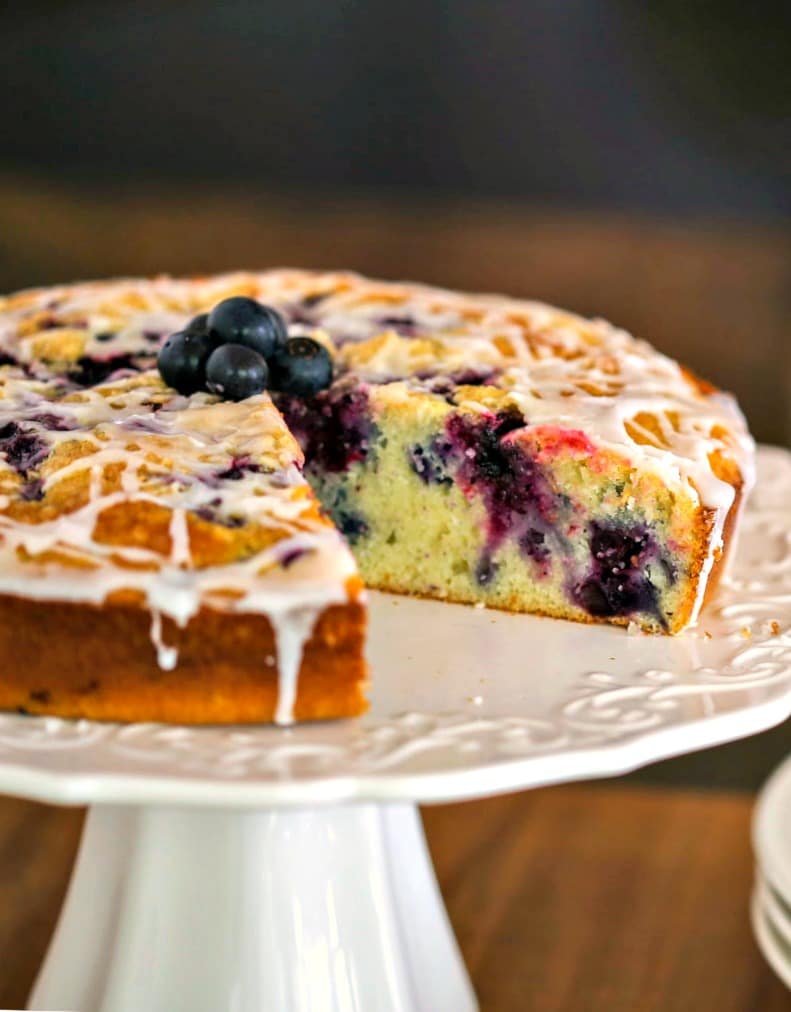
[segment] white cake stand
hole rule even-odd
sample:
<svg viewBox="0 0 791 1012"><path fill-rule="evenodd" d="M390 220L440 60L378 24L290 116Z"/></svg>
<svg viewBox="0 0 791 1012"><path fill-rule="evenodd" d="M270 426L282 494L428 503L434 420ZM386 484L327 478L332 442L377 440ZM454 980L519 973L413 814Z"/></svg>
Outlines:
<svg viewBox="0 0 791 1012"><path fill-rule="evenodd" d="M33 1009L77 1009L81 1012L318 1012L416 1012L468 1012L476 1003L443 908L415 804L469 798L571 780L616 775L648 762L753 733L783 720L791 711L791 454L762 450L758 490L750 503L736 566L695 632L674 639L372 594L373 707L366 719L292 728L192 728L145 725L120 726L6 715L0 718L0 791L56 803L91 805L77 864L58 927L30 1001Z"/></svg>

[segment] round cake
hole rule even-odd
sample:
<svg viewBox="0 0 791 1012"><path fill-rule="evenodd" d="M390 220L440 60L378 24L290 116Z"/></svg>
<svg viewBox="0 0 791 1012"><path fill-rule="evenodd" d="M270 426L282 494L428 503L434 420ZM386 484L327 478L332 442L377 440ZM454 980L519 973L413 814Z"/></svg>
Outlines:
<svg viewBox="0 0 791 1012"><path fill-rule="evenodd" d="M735 401L646 344L601 321L590 321L542 304L368 280L352 274L282 270L189 279L115 280L26 291L0 300L0 638L1 708L99 719L189 722L279 722L355 715L365 709L364 586L587 622L633 623L646 632L678 633L695 621L722 571L752 479L754 446ZM275 360L223 348L202 387L185 387L162 345L229 299L258 302L301 356L288 376Z"/></svg>

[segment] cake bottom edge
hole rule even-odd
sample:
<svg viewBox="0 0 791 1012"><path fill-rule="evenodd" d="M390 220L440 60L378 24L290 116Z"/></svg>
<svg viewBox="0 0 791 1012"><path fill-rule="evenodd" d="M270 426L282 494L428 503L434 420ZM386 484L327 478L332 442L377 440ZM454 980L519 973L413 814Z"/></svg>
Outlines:
<svg viewBox="0 0 791 1012"><path fill-rule="evenodd" d="M41 601L0 594L0 710L105 721L192 724L232 724L273 723L281 690L275 630L266 615L224 612L204 606L183 629L167 617L162 617L161 642L177 651L178 662L171 671L160 667L151 636L151 612L137 605L103 605ZM368 709L365 694L368 672L363 650L367 615L362 602L351 601L323 609L304 645L291 716L295 722L356 716Z"/></svg>

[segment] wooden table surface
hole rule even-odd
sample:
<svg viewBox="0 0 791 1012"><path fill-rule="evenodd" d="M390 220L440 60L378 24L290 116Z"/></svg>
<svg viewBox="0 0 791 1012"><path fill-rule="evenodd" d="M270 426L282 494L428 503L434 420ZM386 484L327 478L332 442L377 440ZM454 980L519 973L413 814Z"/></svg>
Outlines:
<svg viewBox="0 0 791 1012"><path fill-rule="evenodd" d="M484 1012L789 1012L791 995L773 975L753 943L747 915L752 876L749 828L752 799L746 795L628 787L616 784L552 788L472 803L424 809L424 820L442 891ZM59 908L79 837L82 813L0 798L0 1008L22 1008Z"/></svg>

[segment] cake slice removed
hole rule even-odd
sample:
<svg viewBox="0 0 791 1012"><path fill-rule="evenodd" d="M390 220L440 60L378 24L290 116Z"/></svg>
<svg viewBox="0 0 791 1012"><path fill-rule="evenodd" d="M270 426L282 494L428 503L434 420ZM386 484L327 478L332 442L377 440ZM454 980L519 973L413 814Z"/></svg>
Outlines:
<svg viewBox="0 0 791 1012"><path fill-rule="evenodd" d="M301 452L266 394L237 403L219 403L204 393L182 398L164 386L156 372L143 372L84 389L52 376L38 380L8 366L0 377L0 609L0 708L102 719L189 722L279 722L355 715L365 709L363 648L365 617L360 577L343 539L323 516L300 472Z"/></svg>

